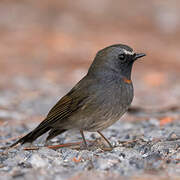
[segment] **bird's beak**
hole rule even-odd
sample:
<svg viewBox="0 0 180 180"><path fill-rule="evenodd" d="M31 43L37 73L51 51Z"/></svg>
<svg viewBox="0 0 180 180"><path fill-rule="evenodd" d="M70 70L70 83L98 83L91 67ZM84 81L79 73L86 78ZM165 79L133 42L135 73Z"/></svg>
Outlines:
<svg viewBox="0 0 180 180"><path fill-rule="evenodd" d="M135 53L134 60L136 60L142 57L146 56L146 54L142 53Z"/></svg>

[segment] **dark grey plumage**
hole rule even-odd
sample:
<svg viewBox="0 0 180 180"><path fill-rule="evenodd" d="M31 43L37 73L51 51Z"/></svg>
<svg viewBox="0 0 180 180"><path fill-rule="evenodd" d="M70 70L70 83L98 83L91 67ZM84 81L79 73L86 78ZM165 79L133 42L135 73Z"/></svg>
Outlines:
<svg viewBox="0 0 180 180"><path fill-rule="evenodd" d="M135 60L141 57L145 56L145 54L138 54L133 52L132 48L125 45L120 44L116 44L105 48L99 51L96 56L86 76L76 84L68 94L61 98L59 102L50 110L45 120L40 123L35 129L25 136L14 143L11 147L19 143L23 144L27 142L32 142L40 136L48 131L49 133L48 140L70 129L78 129L84 137L83 131L96 131L100 133L100 131L108 127L120 119L122 115L126 112L133 99L133 86L131 80L131 74L132 66Z"/></svg>

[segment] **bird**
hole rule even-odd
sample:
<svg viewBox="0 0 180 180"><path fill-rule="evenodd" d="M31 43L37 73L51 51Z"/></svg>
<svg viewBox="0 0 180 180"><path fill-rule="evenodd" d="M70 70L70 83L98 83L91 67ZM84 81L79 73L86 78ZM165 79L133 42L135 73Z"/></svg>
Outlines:
<svg viewBox="0 0 180 180"><path fill-rule="evenodd" d="M134 62L138 59L147 55L143 53L138 53L134 52L132 48L127 45L123 44L115 44L104 48L98 51L93 61L88 70L87 74L64 96L55 104L49 112L44 120L33 130L26 135L15 142L9 147L12 147L18 144L31 143L35 140L42 135L47 132L49 133L46 139L47 141L63 133L68 130L78 130L81 134L84 146L87 148L87 143L84 135L84 131L97 132L108 144L111 148L113 147L107 138L103 135L101 131L107 128L113 124L121 118L123 114L127 111L132 101L134 96L134 92L131 77L131 73Z"/></svg>

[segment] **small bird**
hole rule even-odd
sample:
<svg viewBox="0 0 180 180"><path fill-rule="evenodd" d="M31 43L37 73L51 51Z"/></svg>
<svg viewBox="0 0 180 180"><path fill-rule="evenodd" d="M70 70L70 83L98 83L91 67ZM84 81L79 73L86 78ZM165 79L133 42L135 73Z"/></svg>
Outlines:
<svg viewBox="0 0 180 180"><path fill-rule="evenodd" d="M133 99L133 85L131 79L131 72L133 64L136 60L146 55L143 53L135 53L132 48L126 45L122 44L116 44L107 47L103 49L98 52L87 73L65 96L61 98L49 112L47 116L36 128L13 144L10 147L17 145L18 143L23 144L29 142L29 144L45 133L49 131L48 136L46 140L49 140L62 133L68 130L74 129L79 130L82 136L83 142L87 149L87 145L83 131L98 132L102 137L109 145L112 148L111 144L100 131L110 126L121 118L121 117L127 110L131 103Z"/></svg>

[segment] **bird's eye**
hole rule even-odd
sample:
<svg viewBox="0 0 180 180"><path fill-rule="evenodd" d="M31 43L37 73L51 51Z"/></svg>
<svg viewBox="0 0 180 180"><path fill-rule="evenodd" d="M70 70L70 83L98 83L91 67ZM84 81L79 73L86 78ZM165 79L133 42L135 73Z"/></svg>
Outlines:
<svg viewBox="0 0 180 180"><path fill-rule="evenodd" d="M125 54L119 54L118 57L121 61L125 61Z"/></svg>

